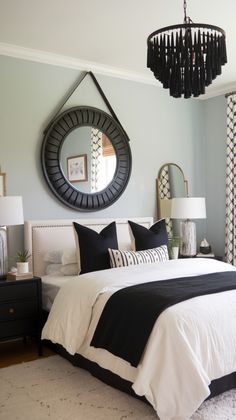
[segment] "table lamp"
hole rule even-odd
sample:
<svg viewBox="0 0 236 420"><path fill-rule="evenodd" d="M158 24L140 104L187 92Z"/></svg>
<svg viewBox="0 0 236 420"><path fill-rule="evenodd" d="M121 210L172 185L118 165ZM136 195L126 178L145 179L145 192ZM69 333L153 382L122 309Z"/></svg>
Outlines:
<svg viewBox="0 0 236 420"><path fill-rule="evenodd" d="M206 218L205 198L199 197L182 197L178 198L173 198L171 208L171 218L176 219L185 219L180 222L180 255L184 257L192 257L196 256L197 252L196 229L196 223L190 219L199 219Z"/></svg>
<svg viewBox="0 0 236 420"><path fill-rule="evenodd" d="M19 225L24 224L23 212L22 197L18 196L2 196L0 199L0 277L5 276L8 270L8 252L7 235L7 231L6 227L8 226Z"/></svg>

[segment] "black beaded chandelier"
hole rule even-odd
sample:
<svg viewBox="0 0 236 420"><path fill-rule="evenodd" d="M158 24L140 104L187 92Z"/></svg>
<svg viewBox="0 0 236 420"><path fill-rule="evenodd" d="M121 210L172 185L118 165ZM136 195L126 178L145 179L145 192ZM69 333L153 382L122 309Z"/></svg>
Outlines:
<svg viewBox="0 0 236 420"><path fill-rule="evenodd" d="M150 34L147 40L148 49L147 60L147 66L154 74L155 78L161 82L164 88L169 89L170 95L177 98L184 96L184 98L197 97L205 92L205 87L210 85L215 78L221 74L221 66L227 62L225 32L219 27L206 24L195 24L186 14L186 0L184 0L184 23L162 28Z"/></svg>

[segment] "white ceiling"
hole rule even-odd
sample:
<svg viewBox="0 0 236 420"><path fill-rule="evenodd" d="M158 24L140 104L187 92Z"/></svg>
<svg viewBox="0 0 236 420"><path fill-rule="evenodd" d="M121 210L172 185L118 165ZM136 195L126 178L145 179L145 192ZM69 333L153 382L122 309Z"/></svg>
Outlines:
<svg viewBox="0 0 236 420"><path fill-rule="evenodd" d="M146 40L148 35L155 30L162 27L183 22L183 0L17 0L0 0L0 54L13 55L38 61L45 61L99 72L157 84L151 72L146 67ZM222 27L226 32L228 62L223 68L223 72L207 90L208 95L203 98L227 92L236 88L236 30L235 26L236 16L236 0L221 1L217 0L188 0L187 13L195 23L208 23Z"/></svg>

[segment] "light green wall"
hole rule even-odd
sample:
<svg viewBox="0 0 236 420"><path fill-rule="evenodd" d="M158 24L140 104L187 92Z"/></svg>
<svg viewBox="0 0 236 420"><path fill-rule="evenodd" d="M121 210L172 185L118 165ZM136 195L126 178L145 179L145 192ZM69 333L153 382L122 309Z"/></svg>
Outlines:
<svg viewBox="0 0 236 420"><path fill-rule="evenodd" d="M181 166L189 183L190 194L202 196L205 192L204 113L202 101L169 98L168 92L154 86L108 77L96 75L114 110L129 136L133 162L132 174L126 190L117 202L103 211L91 213L78 212L66 207L56 199L47 186L42 174L40 160L40 152L44 129L60 103L79 75L79 71L1 56L0 61L0 164L7 175L7 191L9 195L23 195L25 219L75 218L156 216L156 201L155 180L160 166L166 162L174 162ZM107 110L95 88L90 78L86 79L66 106L66 108L76 105L88 105ZM14 249L20 246L22 239L22 229L16 228L17 234L14 238ZM204 233L204 221L199 223L199 239Z"/></svg>
<svg viewBox="0 0 236 420"><path fill-rule="evenodd" d="M207 214L207 239L213 246L215 254L224 256L225 230L225 196L226 174L226 100L224 96L220 96L204 102L205 125L206 139L206 153L207 158L206 171L206 192Z"/></svg>

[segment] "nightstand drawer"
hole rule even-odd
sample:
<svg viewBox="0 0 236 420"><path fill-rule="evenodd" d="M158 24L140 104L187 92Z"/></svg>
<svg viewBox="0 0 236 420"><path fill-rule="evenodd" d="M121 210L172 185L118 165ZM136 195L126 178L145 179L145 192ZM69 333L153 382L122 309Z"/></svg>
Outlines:
<svg viewBox="0 0 236 420"><path fill-rule="evenodd" d="M33 318L31 319L25 319L6 322L0 322L0 333L1 339L6 339L25 335L34 333L36 334L39 330L38 322L37 318Z"/></svg>
<svg viewBox="0 0 236 420"><path fill-rule="evenodd" d="M9 282L3 285L0 289L0 302L11 300L18 300L26 298L37 297L37 284L36 282L28 281L27 283L27 279L24 283L22 281L18 280L14 282L14 286Z"/></svg>
<svg viewBox="0 0 236 420"><path fill-rule="evenodd" d="M42 325L42 303L41 278L32 276L32 278L15 280L0 280L0 341L7 340L23 336L33 335L37 338L38 346L38 354L42 355L42 349L40 336Z"/></svg>
<svg viewBox="0 0 236 420"><path fill-rule="evenodd" d="M36 299L34 300L24 301L10 302L6 304L1 304L0 307L0 322L3 321L11 320L28 318L37 315L38 309L37 301ZM0 326L0 331L1 329L1 324Z"/></svg>

